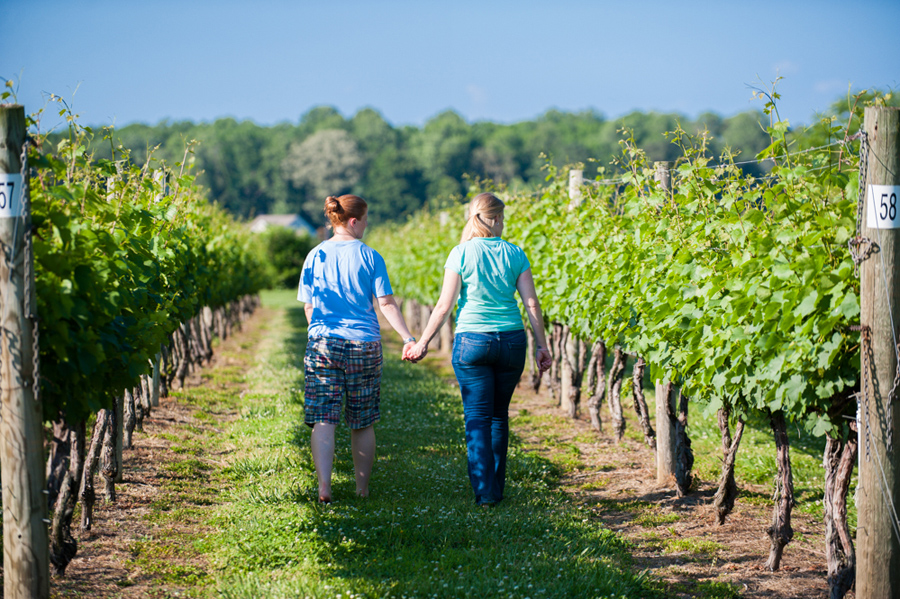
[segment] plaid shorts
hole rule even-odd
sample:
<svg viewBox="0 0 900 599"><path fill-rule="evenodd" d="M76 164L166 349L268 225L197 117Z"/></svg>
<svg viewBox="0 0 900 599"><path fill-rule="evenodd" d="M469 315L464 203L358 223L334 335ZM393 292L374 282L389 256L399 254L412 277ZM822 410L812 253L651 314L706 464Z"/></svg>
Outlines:
<svg viewBox="0 0 900 599"><path fill-rule="evenodd" d="M339 424L342 401L346 393L345 419L350 429L355 430L365 428L380 420L380 384L383 360L381 341L354 341L332 337L312 337L308 341L304 362L305 372L305 423L310 426L319 423Z"/></svg>

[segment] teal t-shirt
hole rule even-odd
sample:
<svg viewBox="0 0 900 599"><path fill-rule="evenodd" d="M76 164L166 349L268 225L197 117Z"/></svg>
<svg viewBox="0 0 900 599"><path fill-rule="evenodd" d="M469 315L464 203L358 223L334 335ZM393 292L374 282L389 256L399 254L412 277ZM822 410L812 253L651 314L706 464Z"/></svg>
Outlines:
<svg viewBox="0 0 900 599"><path fill-rule="evenodd" d="M452 248L444 267L460 275L462 283L458 304L456 332L487 332L520 330L524 328L516 297L516 281L521 274L531 267L525 253L521 248L498 237L477 237Z"/></svg>

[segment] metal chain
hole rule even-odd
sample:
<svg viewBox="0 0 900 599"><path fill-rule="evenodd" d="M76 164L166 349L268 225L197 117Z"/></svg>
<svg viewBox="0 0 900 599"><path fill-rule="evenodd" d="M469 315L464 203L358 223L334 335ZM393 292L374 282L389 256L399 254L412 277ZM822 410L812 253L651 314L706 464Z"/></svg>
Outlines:
<svg viewBox="0 0 900 599"><path fill-rule="evenodd" d="M864 425L865 455L866 461L870 461L870 440L871 436L870 431L869 404L869 374L871 362L871 351L870 328L865 325L851 327L851 330L859 330L861 333L861 373L862 377L861 384L862 388L857 397L862 399L862 409L864 417Z"/></svg>
<svg viewBox="0 0 900 599"><path fill-rule="evenodd" d="M858 238L861 234L861 231L864 201L865 187L867 178L868 162L868 152L867 135L865 131L859 131L860 140L858 166L858 194L857 217L857 226L856 233Z"/></svg>
<svg viewBox="0 0 900 599"><path fill-rule="evenodd" d="M895 375L891 389L888 395L888 399L886 407L887 425L888 430L887 439L887 451L892 454L893 442L893 402L897 400L897 391L900 386L900 342L895 347L895 354L897 358L895 366Z"/></svg>
<svg viewBox="0 0 900 599"><path fill-rule="evenodd" d="M860 139L859 156L859 172L858 195L856 227L856 236L848 240L848 247L855 266L855 274L858 275L859 266L861 262L868 258L872 251L872 240L866 237L862 237L862 224L868 166L868 151L867 136L864 130L858 133Z"/></svg>
<svg viewBox="0 0 900 599"><path fill-rule="evenodd" d="M28 168L28 151L31 141L26 137L20 158L22 183L21 197L22 201L22 212L21 219L24 227L23 236L24 295L23 302L23 310L32 327L32 380L23 382L27 386L31 381L34 401L39 401L40 384L39 371L40 364L39 327L38 323L36 295L34 291L34 267L33 236L30 215L31 217L30 195L29 191L30 183Z"/></svg>
<svg viewBox="0 0 900 599"><path fill-rule="evenodd" d="M887 452L892 455L893 451L893 432L894 428L893 417L893 403L896 398L896 391L900 382L900 347L895 347L895 349L898 353L898 359L897 370L892 388L889 394L889 398L886 406L887 418Z"/></svg>

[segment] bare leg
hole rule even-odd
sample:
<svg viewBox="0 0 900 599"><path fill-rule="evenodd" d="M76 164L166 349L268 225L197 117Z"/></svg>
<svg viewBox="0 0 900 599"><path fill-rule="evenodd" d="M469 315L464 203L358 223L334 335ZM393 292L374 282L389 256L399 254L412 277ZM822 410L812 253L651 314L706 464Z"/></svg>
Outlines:
<svg viewBox="0 0 900 599"><path fill-rule="evenodd" d="M365 428L356 430L351 430L351 445L354 465L354 469L357 491L357 495L367 497L369 493L368 485L375 458L376 440L374 426L369 426Z"/></svg>
<svg viewBox="0 0 900 599"><path fill-rule="evenodd" d="M331 484L335 445L335 433L336 425L324 423L316 423L313 428L311 436L311 450L318 478L319 492L319 501L326 503L332 501Z"/></svg>

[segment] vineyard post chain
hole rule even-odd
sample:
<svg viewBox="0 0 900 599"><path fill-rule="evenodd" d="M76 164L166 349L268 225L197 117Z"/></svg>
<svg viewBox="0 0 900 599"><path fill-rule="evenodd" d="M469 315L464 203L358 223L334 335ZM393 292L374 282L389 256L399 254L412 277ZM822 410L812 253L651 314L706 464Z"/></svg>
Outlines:
<svg viewBox="0 0 900 599"><path fill-rule="evenodd" d="M889 444L894 423L900 421L900 404L891 400L891 391L898 369L894 306L900 306L900 284L895 283L897 269L900 264L900 237L894 224L885 226L879 215L871 222L871 207L859 211L862 222L860 233L873 240L862 257L860 273L860 324L864 333L861 351L867 354L862 360L863 380L861 415L866 421L858 428L866 437L868 459L859 459L856 594L860 597L879 599L900 599L900 523L897 519L896 499L900 494L900 456ZM900 108L866 107L864 125L868 159L861 164L860 173L864 202L874 200L869 192L872 186L900 186Z"/></svg>
<svg viewBox="0 0 900 599"><path fill-rule="evenodd" d="M24 279L26 274L33 275L32 255L29 242L31 219L27 185L22 185L28 178L27 163L21 157L26 150L27 128L24 109L21 105L2 105L0 109L0 180L7 200L21 197L21 204L6 206L11 209L0 217L0 330L2 357L0 361L0 442L3 489L4 569L4 598L49 598L49 539L45 474L43 460L42 410L39 396L35 392L34 330L33 283ZM20 191L15 189L17 183L21 185Z"/></svg>

